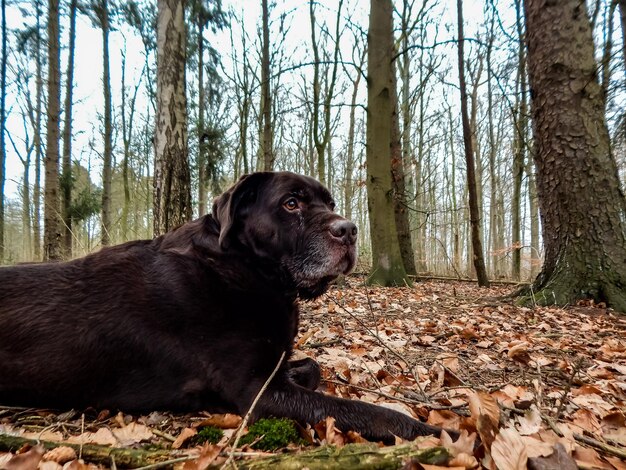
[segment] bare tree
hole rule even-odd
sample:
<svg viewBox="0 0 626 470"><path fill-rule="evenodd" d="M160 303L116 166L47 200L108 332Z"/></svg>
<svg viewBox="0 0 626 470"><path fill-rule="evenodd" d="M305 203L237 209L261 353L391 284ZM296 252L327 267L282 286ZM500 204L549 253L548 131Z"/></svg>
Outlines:
<svg viewBox="0 0 626 470"><path fill-rule="evenodd" d="M72 139L72 114L73 108L74 64L76 33L77 0L71 0L70 5L70 24L68 34L68 64L67 64L64 111L63 147L62 162L62 175L61 182L63 239L62 244L63 256L66 260L72 257L72 220L71 213L73 180L71 171L72 167L71 149Z"/></svg>
<svg viewBox="0 0 626 470"><path fill-rule="evenodd" d="M326 75L330 74L330 78L326 77L322 104L322 89L321 70L322 66L320 56L318 40L316 34L317 25L314 5L316 1L310 0L309 7L311 30L311 45L313 53L313 62L314 72L313 77L312 132L313 140L317 154L317 170L318 179L330 187L330 178L327 178L327 171L325 163L325 154L331 138L331 106L335 91L339 61L341 30L340 26L343 0L339 0L337 7L335 30L333 53L330 66L330 72L326 71Z"/></svg>
<svg viewBox="0 0 626 470"><path fill-rule="evenodd" d="M62 259L61 242L59 186L59 146L60 86L59 17L59 0L48 0L48 92L47 127L45 170L44 226L44 259L50 261Z"/></svg>
<svg viewBox="0 0 626 470"><path fill-rule="evenodd" d="M268 0L262 0L262 47L261 70L261 78L260 133L261 137L260 142L259 154L262 160L264 171L272 171L274 167L275 156L273 146L272 105L272 98L270 76L270 60L269 15Z"/></svg>
<svg viewBox="0 0 626 470"><path fill-rule="evenodd" d="M157 108L155 142L155 157L153 219L154 236L158 236L191 219L192 215L190 173L188 155L187 106L185 73L186 59L186 33L184 7L184 0L158 0L157 58Z"/></svg>
<svg viewBox="0 0 626 470"><path fill-rule="evenodd" d="M467 167L467 180L469 199L471 234L473 253L473 262L476 272L479 286L485 287L489 287L489 280L487 276L484 260L481 238L481 223L476 186L476 181L474 157L474 151L472 143L472 135L468 113L467 98L467 88L465 80L464 47L463 16L463 4L462 0L457 0L458 26L458 56L459 78L461 97L461 112L465 152L465 156Z"/></svg>
<svg viewBox="0 0 626 470"><path fill-rule="evenodd" d="M626 312L626 245L625 230L626 204L619 182L616 163L611 153L609 134L605 119L604 95L598 79L598 65L595 60L591 24L585 5L577 0L565 0L547 3L539 0L525 0L529 77L532 90L532 109L535 146L534 158L537 169L537 187L542 216L545 253L544 265L534 284L534 300L542 304L570 304L581 298L589 298L606 303L621 312Z"/></svg>
<svg viewBox="0 0 626 470"><path fill-rule="evenodd" d="M368 81L367 136L367 187L373 262L369 282L384 285L402 285L410 282L404 267L399 246L393 204L393 187L391 169L392 124L394 108L394 101L392 97L394 92L392 60L394 53L392 8L391 0L371 0L368 37Z"/></svg>
<svg viewBox="0 0 626 470"><path fill-rule="evenodd" d="M1 29L2 39L2 56L0 60L0 265L4 259L5 247L5 238L4 234L5 230L5 205L4 196L5 174L6 150L5 134L6 112L6 81L7 59L7 37L6 14L6 0L0 0L0 6L2 17Z"/></svg>

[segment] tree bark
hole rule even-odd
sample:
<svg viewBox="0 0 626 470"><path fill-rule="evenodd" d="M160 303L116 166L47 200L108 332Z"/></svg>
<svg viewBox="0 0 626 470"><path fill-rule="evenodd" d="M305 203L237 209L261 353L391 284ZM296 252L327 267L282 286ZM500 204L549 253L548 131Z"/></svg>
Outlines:
<svg viewBox="0 0 626 470"><path fill-rule="evenodd" d="M2 264L5 256L5 209L4 188L5 184L6 152L5 130L6 118L6 79L7 57L7 37L6 14L6 0L1 0L0 5L2 16L1 30L2 36L2 56L0 60L0 264Z"/></svg>
<svg viewBox="0 0 626 470"><path fill-rule="evenodd" d="M62 247L64 260L72 258L72 220L71 215L72 193L73 184L71 155L72 133L73 87L74 63L76 31L77 0L71 0L70 5L70 20L69 33L68 60L66 76L65 109L63 136L62 177L61 181L62 199L62 212L63 234Z"/></svg>
<svg viewBox="0 0 626 470"><path fill-rule="evenodd" d="M525 0L529 76L532 92L532 108L535 149L534 157L537 170L537 188L542 219L545 256L543 268L534 283L534 300L542 304L570 305L583 297L606 303L620 312L626 312L626 249L625 228L626 204L620 188L616 163L610 151L609 135L605 119L604 97L598 80L590 20L584 4L576 0L549 2L542 0Z"/></svg>
<svg viewBox="0 0 626 470"><path fill-rule="evenodd" d="M154 214L153 224L154 236L158 236L190 220L192 215L190 174L188 158L188 141L185 73L186 57L186 34L184 9L185 5L184 0L158 0L157 59L157 108L155 142L155 159L153 208Z"/></svg>
<svg viewBox="0 0 626 470"><path fill-rule="evenodd" d="M484 287L489 287L489 280L487 276L484 260L481 238L481 224L476 183L474 156L467 104L467 91L465 79L464 62L464 44L462 0L457 0L458 26L458 57L459 77L461 96L461 109L463 133L465 152L465 157L467 165L467 178L470 215L471 235L473 255L473 262L476 272L479 286Z"/></svg>
<svg viewBox="0 0 626 470"><path fill-rule="evenodd" d="M59 41L59 0L48 0L48 93L47 126L45 168L44 224L44 261L55 261L62 259L61 245L59 183L59 139L60 93L60 64Z"/></svg>
<svg viewBox="0 0 626 470"><path fill-rule="evenodd" d="M34 141L35 157L35 180L33 186L33 249L35 261L42 260L41 249L41 221L40 217L41 211L41 164L42 160L41 129L42 112L43 90L43 79L41 49L41 1L35 0L36 16L35 56L36 64L36 88L34 125L35 129L33 141Z"/></svg>
<svg viewBox="0 0 626 470"><path fill-rule="evenodd" d="M394 214L392 173L390 167L391 157L393 98L394 89L392 81L393 33L392 7L391 0L371 0L368 39L368 97L367 120L367 146L366 150L367 168L366 184L367 188L373 263L368 282L387 286L409 284L410 280L405 271L400 251Z"/></svg>
<svg viewBox="0 0 626 470"><path fill-rule="evenodd" d="M274 167L274 161L275 157L273 149L272 116L272 108L270 84L269 19L268 0L262 0L262 37L263 41L262 48L261 81L261 124L262 122L260 145L260 155L263 161L263 169L266 171L272 171Z"/></svg>
<svg viewBox="0 0 626 470"><path fill-rule="evenodd" d="M390 155L391 159L391 171L392 175L394 215L395 219L400 252L405 271L409 275L415 275L417 274L412 242L407 199L405 163L402 152L399 112L397 89L396 67L392 62L392 70L391 77L392 85L391 90L392 108L391 151Z"/></svg>
<svg viewBox="0 0 626 470"><path fill-rule="evenodd" d="M513 192L511 206L511 218L512 278L519 281L521 277L521 197L524 163L526 158L527 140L527 118L528 112L527 107L526 56L524 42L523 19L521 13L521 0L515 0L516 14L516 23L518 38L518 67L517 72L518 94L514 111L514 119L513 172Z"/></svg>
<svg viewBox="0 0 626 470"><path fill-rule="evenodd" d="M197 132L198 144L198 214L201 216L207 213L207 156L206 143L204 142L205 124L205 97L204 74L204 40L203 36L205 21L202 14L199 12L197 21L198 35L197 42L198 52L198 128Z"/></svg>
<svg viewBox="0 0 626 470"><path fill-rule="evenodd" d="M101 24L103 40L103 81L104 103L104 145L102 182L103 186L102 197L102 212L101 235L102 246L108 246L111 242L112 218L111 214L112 170L112 105L110 75L109 52L109 9L108 0L101 0L100 10L101 16Z"/></svg>

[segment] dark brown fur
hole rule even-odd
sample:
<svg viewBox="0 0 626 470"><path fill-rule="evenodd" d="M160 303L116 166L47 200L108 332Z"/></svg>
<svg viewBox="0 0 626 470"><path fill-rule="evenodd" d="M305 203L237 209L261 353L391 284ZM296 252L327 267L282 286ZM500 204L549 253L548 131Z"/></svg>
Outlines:
<svg viewBox="0 0 626 470"><path fill-rule="evenodd" d="M353 269L355 258L356 226L334 213L330 193L312 178L285 172L248 175L216 200L212 213L153 240L135 241L104 249L83 258L59 264L38 264L0 268L0 404L65 408L93 406L138 411L159 409L225 411L245 414L284 351L289 358L298 324L297 298L313 298L323 293L334 278ZM255 408L254 418L265 416L287 417L312 424L333 415L340 430L354 429L370 439L391 439L393 435L409 438L439 431L402 414L370 404L327 396L314 391L319 382L319 368L313 360L284 363Z"/></svg>

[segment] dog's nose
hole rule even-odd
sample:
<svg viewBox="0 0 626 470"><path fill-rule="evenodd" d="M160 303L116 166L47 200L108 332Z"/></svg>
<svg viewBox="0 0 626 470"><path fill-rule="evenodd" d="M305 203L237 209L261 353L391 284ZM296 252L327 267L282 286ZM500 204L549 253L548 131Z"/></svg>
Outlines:
<svg viewBox="0 0 626 470"><path fill-rule="evenodd" d="M348 220L337 220L330 225L330 232L332 236L336 238L341 240L345 244L355 244L358 230L355 224Z"/></svg>

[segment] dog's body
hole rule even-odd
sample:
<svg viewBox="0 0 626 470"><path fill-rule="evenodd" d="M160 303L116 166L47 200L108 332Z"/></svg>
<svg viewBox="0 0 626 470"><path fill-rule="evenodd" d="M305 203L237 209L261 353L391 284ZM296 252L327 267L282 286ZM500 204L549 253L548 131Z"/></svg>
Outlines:
<svg viewBox="0 0 626 470"><path fill-rule="evenodd" d="M109 248L80 259L58 264L39 264L0 268L0 404L65 408L87 406L149 411L154 409L228 411L244 414L284 353L289 358L298 323L297 298L313 298L323 293L334 278L353 269L355 259L356 227L333 212L331 196L316 180L284 172L255 174L244 177L214 203L213 214L205 216L151 241L136 241ZM331 397L314 391L319 382L319 369L313 360L289 363L285 360L255 409L255 417L270 416L287 417L311 424L333 415L339 428L357 430L368 438L389 440L394 435L409 438L439 431L395 411L364 403Z"/></svg>

